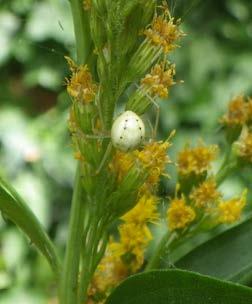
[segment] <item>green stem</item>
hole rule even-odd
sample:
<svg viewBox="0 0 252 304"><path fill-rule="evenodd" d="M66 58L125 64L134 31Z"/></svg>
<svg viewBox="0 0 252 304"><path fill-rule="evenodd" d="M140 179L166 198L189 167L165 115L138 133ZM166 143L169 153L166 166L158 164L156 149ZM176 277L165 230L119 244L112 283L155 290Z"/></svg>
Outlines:
<svg viewBox="0 0 252 304"><path fill-rule="evenodd" d="M228 175L236 169L237 165L237 163L235 162L230 162L232 163L228 164L225 166L217 173L216 178L216 183L218 186L225 180Z"/></svg>
<svg viewBox="0 0 252 304"><path fill-rule="evenodd" d="M76 177L74 187L70 217L69 233L67 243L61 284L60 289L60 304L77 304L78 279L80 262L81 244L81 238L83 230L84 212L84 204L81 198L82 189L81 180L80 167L78 166L76 173ZM83 0L70 0L70 2L72 13L76 43L77 60L78 64L83 64L85 63L90 51L91 42L89 32L89 24L87 16L83 9Z"/></svg>
<svg viewBox="0 0 252 304"><path fill-rule="evenodd" d="M88 19L87 12L84 11L83 6L83 1L81 0L70 0L71 7L74 26L74 30L75 34L76 44L77 60L79 64L84 64L86 61L90 52L91 45L90 32Z"/></svg>
<svg viewBox="0 0 252 304"><path fill-rule="evenodd" d="M81 243L80 239L83 231L83 214L84 204L81 198L81 192L82 187L81 182L80 169L78 165L76 176L71 210L70 219L69 235L68 236L66 252L63 271L63 275L61 284L60 297L60 304L76 304L77 302L78 279L81 248Z"/></svg>
<svg viewBox="0 0 252 304"><path fill-rule="evenodd" d="M232 153L232 146L228 148L223 162L217 174L216 175L216 183L218 187L226 178L229 174L237 168L237 161L233 154Z"/></svg>
<svg viewBox="0 0 252 304"><path fill-rule="evenodd" d="M98 248L103 237L105 229L105 225L102 219L94 218L88 230L88 239L84 249L83 257L82 261L83 261L82 269L80 277L78 304L86 303L85 302L87 298L87 293L90 281L99 262L103 255L98 252Z"/></svg>
<svg viewBox="0 0 252 304"><path fill-rule="evenodd" d="M163 256L165 249L169 247L177 238L177 233L174 232L170 233L170 231L167 231L161 239L153 255L150 259L145 269L145 271L146 271L159 268L160 260L161 257Z"/></svg>

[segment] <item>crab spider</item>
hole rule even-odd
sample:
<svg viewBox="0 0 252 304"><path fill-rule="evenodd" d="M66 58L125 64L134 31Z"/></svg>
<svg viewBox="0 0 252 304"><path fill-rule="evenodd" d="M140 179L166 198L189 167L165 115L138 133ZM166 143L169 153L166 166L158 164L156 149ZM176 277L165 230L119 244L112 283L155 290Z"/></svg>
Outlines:
<svg viewBox="0 0 252 304"><path fill-rule="evenodd" d="M97 170L96 169L96 174L99 174L107 159L110 153L113 145L117 149L124 152L128 152L135 149L140 146L143 142L145 138L145 126L143 120L134 112L129 110L124 112L116 118L112 125L111 131L111 135L100 134L95 135L83 134L81 131L79 135L86 139L94 139L111 138L111 141L108 145L101 162ZM152 127L151 122L150 124L152 131L152 137L155 139L159 120L159 112L160 114L159 106L153 98L146 92L144 94L147 96L151 103L155 106L156 110L156 115L154 129ZM136 85L139 90L141 88L137 85Z"/></svg>

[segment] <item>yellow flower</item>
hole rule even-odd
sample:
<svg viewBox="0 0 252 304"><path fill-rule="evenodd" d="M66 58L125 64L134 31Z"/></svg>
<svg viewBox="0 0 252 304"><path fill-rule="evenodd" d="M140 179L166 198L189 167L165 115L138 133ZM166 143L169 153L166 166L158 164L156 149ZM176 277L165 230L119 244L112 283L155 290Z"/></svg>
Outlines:
<svg viewBox="0 0 252 304"><path fill-rule="evenodd" d="M153 141L146 144L142 150L136 150L133 152L135 157L139 160L142 165L148 172L148 176L147 183L151 186L156 186L158 182L161 175L164 175L165 168L167 164L171 162L167 154L167 151L171 144L168 140L164 141L161 141L157 142Z"/></svg>
<svg viewBox="0 0 252 304"><path fill-rule="evenodd" d="M119 183L122 179L127 173L134 163L134 158L132 154L133 153L128 153L117 150L116 151L110 164L109 163L109 168L114 172L117 174L118 179Z"/></svg>
<svg viewBox="0 0 252 304"><path fill-rule="evenodd" d="M144 33L149 40L155 45L162 47L164 53L167 53L173 50L177 47L179 46L174 43L181 37L185 35L184 34L179 28L180 20L175 21L170 15L168 10L166 10L164 14L160 16L157 16L154 18L150 27L144 31Z"/></svg>
<svg viewBox="0 0 252 304"><path fill-rule="evenodd" d="M185 198L176 198L174 199L173 199L167 211L168 226L171 231L178 229L181 229L187 227L190 223L194 221L196 214L193 208L187 205L184 199Z"/></svg>
<svg viewBox="0 0 252 304"><path fill-rule="evenodd" d="M87 65L82 65L78 66L68 57L66 57L67 61L68 61L69 67L72 73L71 77L67 81L67 90L70 96L71 96L78 101L82 102L83 104L87 104L93 101L97 90L97 86L93 83L92 76L88 69Z"/></svg>
<svg viewBox="0 0 252 304"><path fill-rule="evenodd" d="M137 264L134 268L137 268L142 265L144 253L144 251L147 245L152 238L152 235L149 229L146 224L142 225L139 225L133 222L133 223L129 222L128 224L127 222L122 224L119 228L120 240L123 250L124 253L130 253L134 254Z"/></svg>
<svg viewBox="0 0 252 304"><path fill-rule="evenodd" d="M245 160L245 161L252 162L252 132L248 131L247 127L246 129L245 127L242 132L241 136L239 140L236 144L236 145L238 149L238 154L241 158Z"/></svg>
<svg viewBox="0 0 252 304"><path fill-rule="evenodd" d="M198 208L205 208L210 207L220 198L221 194L217 189L215 179L211 178L205 181L198 186L198 187L193 189L190 195L190 199L193 201L194 205Z"/></svg>
<svg viewBox="0 0 252 304"><path fill-rule="evenodd" d="M245 207L246 203L247 190L244 190L240 198L234 198L226 201L220 202L219 206L218 207L218 219L219 223L232 223L240 219L241 214L244 207Z"/></svg>
<svg viewBox="0 0 252 304"><path fill-rule="evenodd" d="M113 288L121 281L129 275L129 271L127 267L122 260L118 252L117 248L115 248L115 242L111 239L107 247L105 254L97 268L90 284L88 292L90 299L97 294L103 294L105 299L109 291Z"/></svg>
<svg viewBox="0 0 252 304"><path fill-rule="evenodd" d="M229 104L228 111L228 113L223 116L220 121L225 125L231 127L238 126L242 126L247 120L247 104L244 99L244 96L242 95L236 96L238 97L233 98Z"/></svg>
<svg viewBox="0 0 252 304"><path fill-rule="evenodd" d="M144 194L139 200L135 207L123 216L122 219L126 222L130 223L128 222L134 223L138 225L142 225L148 222L156 223L159 218L159 215L157 211L157 205L158 201L157 197L156 197L152 195L148 195Z"/></svg>
<svg viewBox="0 0 252 304"><path fill-rule="evenodd" d="M218 150L218 147L215 145L208 146L201 145L200 146L193 148L186 147L179 153L178 160L178 170L181 175L187 175L194 174L198 175L203 173L209 169L211 168L211 162L216 158Z"/></svg>
<svg viewBox="0 0 252 304"><path fill-rule="evenodd" d="M151 72L144 77L141 82L143 89L146 89L149 93L149 94L153 96L157 96L161 98L165 98L168 97L168 92L169 87L170 87L176 83L173 78L175 74L175 65L170 65L170 67L169 68L165 68L165 63L161 63L163 64L157 64L152 68Z"/></svg>
<svg viewBox="0 0 252 304"><path fill-rule="evenodd" d="M148 143L144 145L143 149L125 153L127 152L116 151L116 152L109 166L112 171L117 173L118 178L119 182L127 173L131 166L139 164L147 171L148 175L147 181L148 187L146 188L155 187L158 182L161 175L165 175L164 171L165 171L166 164L171 163L171 162L167 154L167 151L171 144L168 140L156 142L154 141ZM143 187L144 189L147 187ZM139 191L142 193L143 191Z"/></svg>

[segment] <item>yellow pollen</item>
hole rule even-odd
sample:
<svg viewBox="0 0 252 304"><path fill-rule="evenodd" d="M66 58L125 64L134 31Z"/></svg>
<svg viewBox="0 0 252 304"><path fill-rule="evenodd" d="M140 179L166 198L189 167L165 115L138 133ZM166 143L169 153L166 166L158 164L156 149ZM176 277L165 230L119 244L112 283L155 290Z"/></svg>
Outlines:
<svg viewBox="0 0 252 304"><path fill-rule="evenodd" d="M78 101L84 103L82 104L87 104L93 101L94 100L97 89L97 85L93 83L92 76L88 69L87 65L83 65L77 66L70 58L66 57L67 61L68 61L69 67L72 73L71 77L67 81L67 90L70 96L77 100Z"/></svg>
<svg viewBox="0 0 252 304"><path fill-rule="evenodd" d="M222 123L227 126L231 127L232 126L240 126L244 124L247 120L247 104L244 99L244 95L240 95L231 100L230 104L229 102L228 113L223 116L220 121Z"/></svg>
<svg viewBox="0 0 252 304"><path fill-rule="evenodd" d="M148 222L156 223L159 219L159 215L157 211L157 204L158 200L156 196L150 195L143 195L139 200L135 207L123 216L122 219L126 222L133 222L139 225L144 224Z"/></svg>
<svg viewBox="0 0 252 304"><path fill-rule="evenodd" d="M239 140L236 144L238 148L238 155L245 161L252 162L252 132L247 129L248 128L244 128L242 132L241 136Z"/></svg>
<svg viewBox="0 0 252 304"><path fill-rule="evenodd" d="M171 144L167 139L167 141L151 142L146 144L142 150L137 150L133 152L135 157L139 160L142 165L148 172L148 177L147 182L152 185L154 186L158 183L160 176L164 174L165 168L167 164L171 162L167 154L167 151Z"/></svg>
<svg viewBox="0 0 252 304"><path fill-rule="evenodd" d="M245 207L246 203L247 190L244 190L240 198L234 198L226 201L220 202L219 206L218 207L218 212L219 216L218 221L221 223L227 223L229 224L239 220L243 209Z"/></svg>
<svg viewBox="0 0 252 304"><path fill-rule="evenodd" d="M171 231L178 229L181 229L187 227L190 223L194 221L196 214L193 208L187 205L184 199L185 198L176 198L172 200L170 205L167 211L167 214L168 226Z"/></svg>
<svg viewBox="0 0 252 304"><path fill-rule="evenodd" d="M169 88L170 87L176 83L173 78L175 74L175 65L170 65L170 67L166 69L164 63L160 64L156 64L152 69L151 72L144 77L141 82L143 89L147 89L151 96L157 96L161 98L168 98Z"/></svg>
<svg viewBox="0 0 252 304"><path fill-rule="evenodd" d="M180 174L185 176L187 175L194 174L198 175L203 173L207 171L207 170L211 168L211 162L217 157L218 147L215 145L208 146L200 145L200 146L192 148L186 147L179 153L178 160L178 170Z"/></svg>
<svg viewBox="0 0 252 304"><path fill-rule="evenodd" d="M150 27L144 31L144 33L149 40L155 45L162 47L164 53L167 53L175 49L175 48L179 46L175 44L176 41L183 36L184 36L184 33L179 29L179 25L180 21L179 20L175 21L174 18L171 18L169 13L165 12L163 15L155 17Z"/></svg>
<svg viewBox="0 0 252 304"><path fill-rule="evenodd" d="M190 195L190 199L192 200L195 207L200 208L209 208L213 206L221 196L221 193L217 191L215 179L211 178L202 183L196 188L193 189Z"/></svg>
<svg viewBox="0 0 252 304"><path fill-rule="evenodd" d="M133 153L120 152L122 151L117 150L115 153L113 158L110 164L109 163L109 168L115 173L117 174L118 180L119 181L121 181L123 177L127 174L129 170L132 166L134 163L134 158L132 154Z"/></svg>

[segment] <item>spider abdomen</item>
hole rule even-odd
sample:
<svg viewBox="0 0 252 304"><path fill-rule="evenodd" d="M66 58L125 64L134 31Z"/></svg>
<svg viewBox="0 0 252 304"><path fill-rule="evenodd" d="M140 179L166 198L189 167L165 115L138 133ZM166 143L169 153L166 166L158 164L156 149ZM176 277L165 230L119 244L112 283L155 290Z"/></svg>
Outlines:
<svg viewBox="0 0 252 304"><path fill-rule="evenodd" d="M113 146L118 149L122 151L128 151L133 150L139 146L143 142L145 135L145 127L143 122L141 118L135 113L131 111L127 111L123 113L118 117L117 117L112 126L111 134L111 138Z"/></svg>

